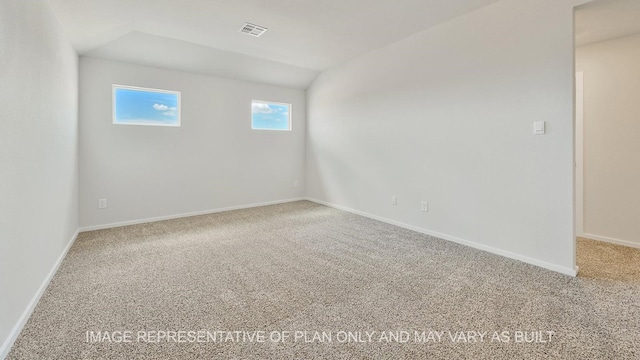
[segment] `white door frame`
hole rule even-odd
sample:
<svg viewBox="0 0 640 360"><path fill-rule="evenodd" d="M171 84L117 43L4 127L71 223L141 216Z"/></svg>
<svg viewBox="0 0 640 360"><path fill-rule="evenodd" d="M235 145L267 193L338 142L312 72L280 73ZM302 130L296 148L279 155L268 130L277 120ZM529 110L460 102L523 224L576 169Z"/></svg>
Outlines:
<svg viewBox="0 0 640 360"><path fill-rule="evenodd" d="M575 89L575 165L575 230L576 236L584 236L584 76L583 72L576 72Z"/></svg>

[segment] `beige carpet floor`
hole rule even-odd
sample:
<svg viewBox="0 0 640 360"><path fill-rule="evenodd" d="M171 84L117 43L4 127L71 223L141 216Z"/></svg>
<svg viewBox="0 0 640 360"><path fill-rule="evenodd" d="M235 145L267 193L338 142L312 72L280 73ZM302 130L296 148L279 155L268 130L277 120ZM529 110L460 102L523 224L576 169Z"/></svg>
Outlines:
<svg viewBox="0 0 640 360"><path fill-rule="evenodd" d="M640 359L640 251L581 239L577 254L582 276L574 278L305 201L293 203L82 233L58 271L12 349L8 359L187 359L214 358L247 359L540 359Z"/></svg>

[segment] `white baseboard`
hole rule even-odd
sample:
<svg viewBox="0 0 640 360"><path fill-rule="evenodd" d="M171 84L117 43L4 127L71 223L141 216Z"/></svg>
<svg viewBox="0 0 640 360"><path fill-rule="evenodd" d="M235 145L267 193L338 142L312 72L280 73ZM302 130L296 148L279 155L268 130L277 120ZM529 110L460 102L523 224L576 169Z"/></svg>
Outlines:
<svg viewBox="0 0 640 360"><path fill-rule="evenodd" d="M583 233L576 236L594 240L625 246L635 248L640 248L640 243L608 237L597 235L587 233Z"/></svg>
<svg viewBox="0 0 640 360"><path fill-rule="evenodd" d="M211 214L228 211L244 209L264 206L280 204L305 200L304 198L293 198L288 199L257 203L247 204L236 206L193 212L157 217L106 224L93 226L81 227L80 232L92 231L139 224L150 223L154 222L187 217Z"/></svg>
<svg viewBox="0 0 640 360"><path fill-rule="evenodd" d="M24 326L27 322L47 287L53 278L65 257L80 233L79 228L72 237L65 248L56 261L48 274L34 295L32 299L17 322L0 348L0 359L5 359L8 355L14 343L18 337Z"/></svg>
<svg viewBox="0 0 640 360"><path fill-rule="evenodd" d="M335 204L312 198L306 198L306 200L359 215L403 228L431 236L450 241L484 251L509 258L570 276L575 277L578 271L577 267L572 269L525 256L478 243L422 228L374 215Z"/></svg>

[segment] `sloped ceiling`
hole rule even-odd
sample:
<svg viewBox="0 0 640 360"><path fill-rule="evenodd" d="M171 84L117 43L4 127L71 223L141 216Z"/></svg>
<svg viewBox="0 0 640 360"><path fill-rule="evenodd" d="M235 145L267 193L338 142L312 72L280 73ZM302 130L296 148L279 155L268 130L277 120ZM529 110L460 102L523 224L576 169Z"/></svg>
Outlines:
<svg viewBox="0 0 640 360"><path fill-rule="evenodd" d="M305 89L321 71L491 3L497 0L223 0L48 0L51 5L73 46L80 55L125 61L135 63ZM268 31L258 39L241 33L239 29L246 21L267 27Z"/></svg>

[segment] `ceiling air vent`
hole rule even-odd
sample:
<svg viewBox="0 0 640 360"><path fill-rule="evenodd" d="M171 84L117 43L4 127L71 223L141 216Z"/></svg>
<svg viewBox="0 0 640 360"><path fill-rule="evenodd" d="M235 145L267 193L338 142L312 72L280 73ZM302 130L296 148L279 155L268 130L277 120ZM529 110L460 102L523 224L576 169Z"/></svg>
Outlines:
<svg viewBox="0 0 640 360"><path fill-rule="evenodd" d="M260 37L263 33L267 31L267 28L262 26L250 23L245 23L240 30L240 32L256 37Z"/></svg>

